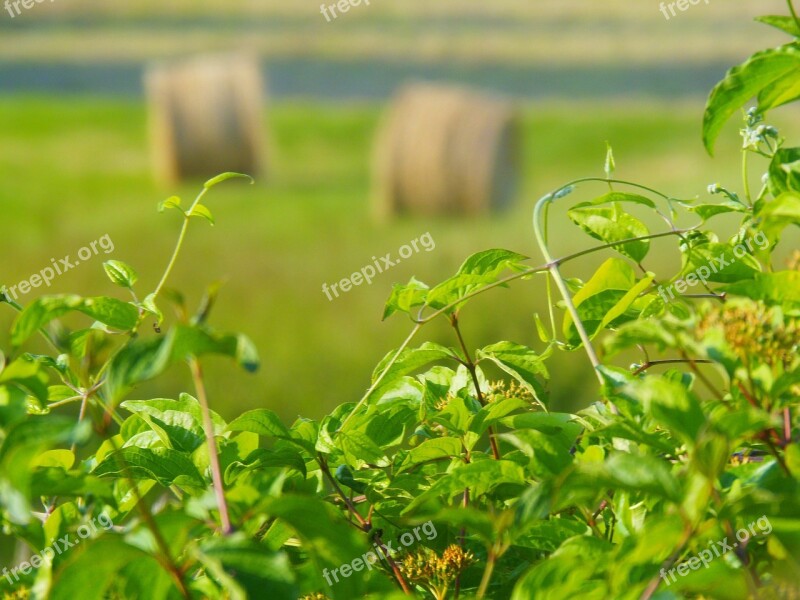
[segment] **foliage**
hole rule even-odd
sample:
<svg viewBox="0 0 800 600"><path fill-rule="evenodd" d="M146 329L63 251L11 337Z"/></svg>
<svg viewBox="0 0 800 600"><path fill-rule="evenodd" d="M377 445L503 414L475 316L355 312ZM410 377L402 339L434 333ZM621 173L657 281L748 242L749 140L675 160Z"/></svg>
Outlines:
<svg viewBox="0 0 800 600"><path fill-rule="evenodd" d="M494 248L469 257L452 277L432 287L417 280L394 287L384 316L406 315L415 323L408 339L380 362L359 402L343 404L319 422L301 418L288 426L268 409L255 409L227 423L209 408L201 361L207 354L229 357L250 372L260 364L252 343L243 335L219 333L208 324L218 289L212 286L193 315L179 294L165 288L194 216L215 222L203 199L214 186L239 174L225 174L210 181L187 209L174 197L158 208L179 212L183 223L174 253L155 289L139 299L136 270L119 260L104 264L108 279L131 297L44 296L24 307L4 298L19 313L11 330L11 346L0 362L0 516L5 531L42 554L68 535L82 542L34 569L0 579L7 597L98 598L342 598L399 596L505 598L793 597L800 574L800 453L797 436L800 383L800 271L777 268L771 259L785 229L800 224L800 149L785 147L777 131L764 123L764 112L800 97L796 42L759 54L730 72L710 96L703 135L710 151L726 120L754 96L760 104L745 114L742 192L711 185L718 202L686 201L613 176L615 162L609 149L604 177L577 180L543 197L534 208L534 233L545 263L534 267L520 253ZM471 349L460 325L471 299L494 288L530 280L549 297L549 314L535 317L542 348L506 341ZM596 403L574 415L548 411L548 358L557 352L586 352L601 386ZM601 244L567 257L551 257L547 231L550 206L592 183L609 188L602 195L569 208L569 219ZM188 364L195 389L176 398L133 399L135 388L178 364ZM656 275L644 266L655 239L674 239L684 261L680 273ZM567 264L597 251L610 256L586 282L562 275ZM456 343L412 345L425 323L447 319ZM750 191L748 158L764 159L766 174L757 194ZM684 566L725 540L732 549L697 568ZM719 235L721 216L738 218L738 229L730 238ZM773 17L766 20L797 37L800 22ZM643 359L626 369L614 364L616 356L637 351ZM667 227L652 233L638 213L655 213ZM114 526L82 535L98 519ZM35 353L37 335L48 348ZM176 318L164 317L169 302ZM77 419L62 414L77 407Z"/></svg>

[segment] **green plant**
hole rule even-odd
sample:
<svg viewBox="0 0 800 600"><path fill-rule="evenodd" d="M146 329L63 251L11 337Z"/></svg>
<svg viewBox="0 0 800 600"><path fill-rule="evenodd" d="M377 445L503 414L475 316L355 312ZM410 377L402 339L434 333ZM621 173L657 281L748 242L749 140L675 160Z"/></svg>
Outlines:
<svg viewBox="0 0 800 600"><path fill-rule="evenodd" d="M415 323L407 339L381 361L360 401L343 404L319 422L301 418L288 427L267 409L252 410L227 423L210 409L200 360L211 353L232 358L249 371L259 367L255 351L246 336L216 333L208 324L217 290L212 286L193 315L179 294L165 288L193 217L214 218L201 200L213 186L241 174L225 174L208 182L188 210L174 197L160 207L180 211L183 222L176 249L153 292L139 300L135 270L118 260L104 264L109 280L132 294L129 303L112 297L45 296L24 307L5 299L19 314L11 329L11 347L0 363L0 516L5 531L43 556L56 547L52 560L1 575L4 596L67 598L387 598L395 596L502 598L792 598L799 593L800 506L797 398L800 393L800 275L795 264L782 271L771 260L786 228L800 223L800 149L785 147L777 131L763 122L766 111L800 97L800 22L793 18L766 17L797 39L733 69L710 96L703 135L710 151L726 120L755 96L760 104L744 114L741 193L714 184L715 203L683 200L639 184L614 178L614 154L608 150L604 177L577 179L538 201L532 228L545 263L533 267L522 254L497 248L470 256L453 277L431 287L415 279L394 287L384 315L406 314ZM461 325L472 297L518 281L530 281L549 298L549 313L535 318L541 350L507 340L474 350L464 337ZM574 415L548 412L548 357L555 352L585 352L595 369L600 389L595 403ZM551 206L593 184L604 187L603 194L570 207L568 217L600 245L554 259L547 234ZM179 363L188 364L195 390L176 399L129 400L135 387ZM672 276L650 272L644 265L655 239L675 240L683 266ZM453 347L413 342L426 323L445 319L453 330ZM599 252L611 255L587 282L565 276L571 262ZM751 189L749 158L767 160L767 173L758 192ZM653 233L637 212L654 214L666 227ZM642 357L627 369L613 363L625 352ZM169 301L176 314L168 328L160 306ZM737 219L734 235L723 237L722 221Z"/></svg>

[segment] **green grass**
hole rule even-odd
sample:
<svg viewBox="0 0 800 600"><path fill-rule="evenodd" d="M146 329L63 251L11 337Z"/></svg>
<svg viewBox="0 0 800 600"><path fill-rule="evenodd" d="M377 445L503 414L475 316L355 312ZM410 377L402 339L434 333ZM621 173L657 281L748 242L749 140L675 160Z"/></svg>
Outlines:
<svg viewBox="0 0 800 600"><path fill-rule="evenodd" d="M531 235L530 214L533 200L566 180L602 173L605 139L615 146L620 176L641 180L677 196L705 195L706 184L719 181L737 189L735 127L728 130L716 161L704 156L699 139L700 106L589 106L568 103L524 109L524 177L517 204L510 212L492 218L435 220L407 219L381 227L369 220L369 168L372 139L380 117L379 106L276 105L269 111L267 132L273 151L271 173L254 187L232 183L214 191L208 202L219 223L213 228L197 220L171 284L185 291L190 303L197 303L206 284L221 279L227 281L210 322L221 329L245 331L254 339L262 355L263 369L252 377L219 360L208 365L212 403L227 416L250 407L270 406L288 418L301 414L316 416L342 402L357 400L369 384L370 372L383 355L402 341L411 325L400 318L381 323L382 306L393 282L406 281L412 274L433 284L454 271L468 254L492 247L506 247L538 258ZM165 190L154 187L149 170L145 110L139 103L75 98L7 98L0 99L0 121L5 125L0 147L0 250L3 254L0 283L15 283L108 232L117 246L111 257L131 263L140 273L142 290L155 286L173 246L179 223L176 215L156 213L156 202L173 193L193 198L197 185ZM485 295L465 310L463 318L466 340L474 347L505 338L537 346L532 313L543 308L543 281L535 280ZM330 302L321 291L322 282L332 283L428 231L437 243L435 251L416 255L374 281ZM553 393L556 404L582 405L594 400L584 358L577 354L557 358L551 367L571 375L555 379ZM49 292L116 293L102 273L100 256L59 278ZM552 230L557 254L581 248L592 243L569 224ZM140 397L168 396L191 387L186 372L178 367L164 385L140 390ZM676 254L657 244L647 262L648 269L674 263ZM448 331L434 325L425 337L452 344ZM587 275L596 259L569 268L568 275ZM0 306L0 324L5 332L13 314ZM563 222L563 210L552 215Z"/></svg>

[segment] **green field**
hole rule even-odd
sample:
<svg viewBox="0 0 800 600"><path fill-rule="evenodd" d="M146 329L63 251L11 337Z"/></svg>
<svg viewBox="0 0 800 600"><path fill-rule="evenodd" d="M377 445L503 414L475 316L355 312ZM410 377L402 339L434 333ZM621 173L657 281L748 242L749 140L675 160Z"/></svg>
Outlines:
<svg viewBox="0 0 800 600"><path fill-rule="evenodd" d="M530 209L535 199L566 180L587 175L601 175L606 139L615 146L619 176L643 180L678 197L705 196L707 183L718 182L737 187L740 175L722 159L736 152L735 127L731 127L716 161L704 155L699 139L699 106L583 106L565 104L524 108L524 180L514 209L500 216L465 220L406 220L379 227L369 219L371 143L382 111L378 106L340 107L312 104L275 105L268 113L266 131L272 150L271 173L252 187L235 183L215 191L209 203L217 219L217 227L196 221L172 283L186 292L190 304L198 302L206 284L222 279L226 282L212 323L221 329L240 330L252 336L262 355L263 368L256 376L245 375L224 361L209 364L212 399L219 411L228 415L252 406L271 406L288 418L301 414L318 416L338 403L357 399L369 383L369 374L383 355L402 341L411 325L401 317L381 324L382 306L394 282L405 282L412 274L433 284L455 270L468 254L492 247L505 247L538 258L530 231ZM107 233L116 243L112 258L127 261L140 271L142 288L154 286L173 246L179 222L174 215L156 213L156 203L170 194L193 196L198 186L158 190L149 171L145 108L136 102L28 97L0 99L0 122L5 123L0 145L0 170L4 175L0 198L0 241L4 257L0 282L13 284ZM541 280L490 293L464 311L465 336L472 347L506 338L537 346L532 314L543 307ZM436 241L436 251L420 253L377 278L370 287L359 286L331 303L320 290L323 283L332 283L428 231ZM58 278L49 292L115 293L101 272L102 255ZM574 377L556 379L553 395L556 403L585 404L594 398L581 385L590 381L570 365ZM569 224L554 230L554 245L561 254L592 243ZM167 395L189 385L187 374L176 368L170 387L141 391L141 395ZM655 245L646 266L674 264L675 254ZM433 326L426 337L452 344L448 331ZM570 275L587 275L594 261L572 267ZM1 330L13 316L7 307L0 314ZM564 357L572 365L584 363L578 355Z"/></svg>

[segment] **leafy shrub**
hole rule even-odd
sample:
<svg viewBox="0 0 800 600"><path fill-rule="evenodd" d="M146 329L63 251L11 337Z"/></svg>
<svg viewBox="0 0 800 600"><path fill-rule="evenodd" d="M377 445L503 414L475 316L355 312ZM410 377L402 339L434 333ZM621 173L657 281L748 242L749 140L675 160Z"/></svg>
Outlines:
<svg viewBox="0 0 800 600"><path fill-rule="evenodd" d="M796 435L800 381L800 275L797 254L783 271L771 260L786 227L800 224L800 148L786 147L775 128L763 123L766 111L800 98L800 22L794 16L764 18L796 38L731 70L709 98L703 136L710 152L725 122L755 96L759 104L744 115L742 191L711 185L714 202L687 201L613 176L614 160L609 149L604 177L579 179L543 197L534 208L534 233L545 262L535 267L520 253L495 248L469 257L453 277L431 287L414 279L393 289L384 316L405 314L415 323L407 340L381 360L362 399L341 406L319 422L301 418L288 427L267 409L252 410L227 423L209 407L200 360L210 353L230 357L247 370L258 368L258 355L246 336L216 332L208 323L217 291L212 287L194 314L166 285L194 216L214 221L202 198L216 185L239 174L226 174L209 181L190 208L171 197L160 209L181 211L183 222L178 244L155 290L140 300L134 268L116 260L104 264L107 276L132 297L43 296L25 307L4 298L19 313L11 329L11 346L0 362L0 496L3 528L35 553L27 564L3 572L0 583L7 598L388 598L408 594L431 598L796 598L800 592L800 451ZM474 350L460 332L467 305L477 294L527 280L549 297L549 314L535 317L542 350L507 340ZM556 352L583 352L593 362L600 390L596 403L574 415L549 412L547 357ZM568 218L600 244L569 256L551 257L547 232L549 207L583 187L602 186L605 192L571 207ZM138 384L157 377L174 363L189 365L195 389L175 399L130 399ZM655 274L644 267L653 239L673 239L683 259L680 273ZM453 329L455 345L412 344L424 325L445 318ZM586 282L561 274L570 263L596 251L610 256ZM710 227L722 215L739 219L736 234L724 239ZM751 188L749 159L763 159L767 172L758 191ZM654 213L666 227L652 233L637 212ZM613 359L633 351L642 358L627 369ZM59 320L72 312L88 323L73 329ZM167 325L161 309L169 301L177 316ZM31 351L38 336L48 351ZM61 414L77 407L77 418Z"/></svg>

